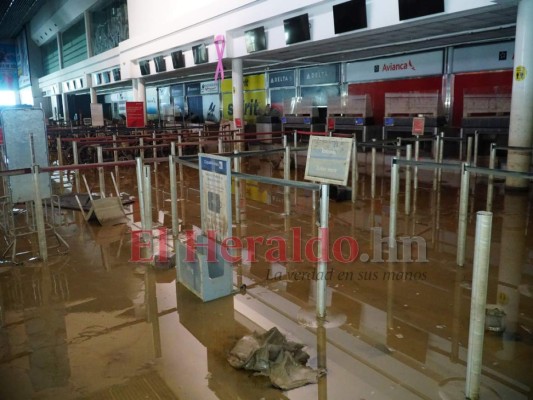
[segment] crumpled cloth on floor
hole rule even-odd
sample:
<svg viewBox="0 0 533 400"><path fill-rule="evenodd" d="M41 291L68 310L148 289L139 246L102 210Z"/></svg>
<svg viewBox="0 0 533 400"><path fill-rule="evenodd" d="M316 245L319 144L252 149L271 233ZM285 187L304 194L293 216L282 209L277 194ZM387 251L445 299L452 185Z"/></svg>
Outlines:
<svg viewBox="0 0 533 400"><path fill-rule="evenodd" d="M255 332L240 339L229 353L228 362L234 367L254 371L260 374L269 376L272 384L280 389L288 390L311 383L317 383L319 375L323 374L305 365L310 357L303 349L303 344L288 341L285 336L275 327L261 335Z"/></svg>

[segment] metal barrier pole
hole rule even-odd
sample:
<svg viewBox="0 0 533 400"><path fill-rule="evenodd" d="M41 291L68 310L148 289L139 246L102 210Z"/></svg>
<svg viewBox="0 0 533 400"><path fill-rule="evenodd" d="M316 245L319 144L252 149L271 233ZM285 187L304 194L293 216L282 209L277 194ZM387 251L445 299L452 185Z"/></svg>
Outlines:
<svg viewBox="0 0 533 400"><path fill-rule="evenodd" d="M176 172L175 155L171 154L169 157L169 177L170 181L171 203L172 227L172 232L174 240L176 240L178 235L179 230L178 213L177 200L178 202L177 193L177 185ZM175 251L176 253L176 246Z"/></svg>
<svg viewBox="0 0 533 400"><path fill-rule="evenodd" d="M137 183L138 191L139 207L141 222L141 230L146 226L145 220L144 205L144 192L143 188L144 184L143 175L143 161L141 157L136 157L136 167Z"/></svg>
<svg viewBox="0 0 533 400"><path fill-rule="evenodd" d="M286 145L285 149L284 166L284 179L288 181L290 178L290 146ZM290 215L291 210L289 209L291 208L290 203L290 187L286 186L284 188L284 209L285 215Z"/></svg>
<svg viewBox="0 0 533 400"><path fill-rule="evenodd" d="M397 146L396 153L396 158L398 158L398 160L401 156L401 146L402 144L401 137L398 137L397 139L396 148Z"/></svg>
<svg viewBox="0 0 533 400"><path fill-rule="evenodd" d="M175 141L172 141L171 144L171 155L174 156L176 155L176 145Z"/></svg>
<svg viewBox="0 0 533 400"><path fill-rule="evenodd" d="M357 189L358 173L357 152L357 142L354 134L354 137L352 149L352 179L351 183L352 189L352 193L351 197L352 203L355 203L357 196Z"/></svg>
<svg viewBox="0 0 533 400"><path fill-rule="evenodd" d="M487 212L488 211L492 211L493 199L493 193L494 177L492 174L488 176L487 196L486 205ZM489 168L494 170L495 166L495 161L496 151L495 146L496 148L496 143L491 143L490 152Z"/></svg>
<svg viewBox="0 0 533 400"><path fill-rule="evenodd" d="M223 153L224 152L223 150L223 146L222 137L219 136L218 139L218 151L219 153Z"/></svg>
<svg viewBox="0 0 533 400"><path fill-rule="evenodd" d="M105 181L104 168L102 167L98 167L99 182L100 192L101 197L105 197ZM97 148L97 155L98 163L101 164L103 163L103 153L102 146L99 145Z"/></svg>
<svg viewBox="0 0 533 400"><path fill-rule="evenodd" d="M48 251L46 239L46 235L43 209L39 183L39 166L34 164L33 169L33 179L34 197L35 219L37 231L39 251L42 260L46 262L48 259ZM32 146L33 148L33 141Z"/></svg>
<svg viewBox="0 0 533 400"><path fill-rule="evenodd" d="M150 165L143 165L143 187L144 205L144 209L140 210L144 213L144 225L142 229L151 232L147 235L148 237L148 241L151 245L147 247L147 255L143 258L151 258L153 264L153 255L154 251L153 246L152 227L152 202L151 169Z"/></svg>
<svg viewBox="0 0 533 400"><path fill-rule="evenodd" d="M394 248L396 244L397 206L398 189L399 173L399 167L396 161L398 159L394 158L391 165L391 177L390 200L389 230L389 248Z"/></svg>
<svg viewBox="0 0 533 400"><path fill-rule="evenodd" d="M318 318L324 318L326 315L326 305L327 283L326 275L327 273L327 262L329 249L325 246L329 241L328 217L329 215L329 184L322 184L321 187L320 214L320 227L319 234L318 255L317 288L317 314Z"/></svg>
<svg viewBox="0 0 533 400"><path fill-rule="evenodd" d="M141 136L139 139L139 146L141 146L140 152L140 156L143 160L145 157L145 152L143 146L144 148L144 140Z"/></svg>
<svg viewBox="0 0 533 400"><path fill-rule="evenodd" d="M457 266L464 266L465 258L466 242L467 220L468 211L469 193L469 178L470 174L466 167L467 167L467 163L462 163L461 168L461 179L460 198L460 202L458 224L457 261Z"/></svg>
<svg viewBox="0 0 533 400"><path fill-rule="evenodd" d="M480 379L481 377L486 304L490 254L492 222L492 212L480 211L477 213L473 270L469 335L465 392L466 398L473 400L478 400L480 396Z"/></svg>
<svg viewBox="0 0 533 400"><path fill-rule="evenodd" d="M115 134L114 133L112 137L113 143L113 149L117 149L117 135ZM120 178L119 173L119 168L117 164L115 167L115 176L117 180L118 183ZM117 162L118 162L118 150L115 150L113 151L114 155L114 161Z"/></svg>
<svg viewBox="0 0 533 400"><path fill-rule="evenodd" d="M464 129L462 128L461 127L459 135L460 139L459 144L459 161L462 161L463 159L463 151L464 133Z"/></svg>
<svg viewBox="0 0 533 400"><path fill-rule="evenodd" d="M438 163L441 164L443 163L443 159L444 141L444 132L441 132L440 135L439 154L438 159ZM440 187L442 175L442 168L440 167L438 168L437 183L439 187Z"/></svg>
<svg viewBox="0 0 533 400"><path fill-rule="evenodd" d="M405 174L405 214L408 215L410 214L411 204L411 167L407 164ZM411 143L406 146L406 160L409 161L411 160L412 147Z"/></svg>
<svg viewBox="0 0 533 400"><path fill-rule="evenodd" d="M473 166L477 166L478 151L479 141L479 134L477 130L476 129L474 136L474 149L473 162Z"/></svg>
<svg viewBox="0 0 533 400"><path fill-rule="evenodd" d="M59 134L56 139L56 148L58 160L58 164L59 166L63 166L63 158L61 141L61 137ZM63 179L64 177L64 173L61 169L59 172L60 187L59 189L61 194L63 193L64 185Z"/></svg>
<svg viewBox="0 0 533 400"><path fill-rule="evenodd" d="M467 150L466 159L466 163L469 164L471 163L472 145L472 138L473 137L469 136L467 138Z"/></svg>
<svg viewBox="0 0 533 400"><path fill-rule="evenodd" d="M73 155L73 162L74 166L79 164L78 145L77 141L74 140L72 143L73 149L72 147ZM76 192L80 194L80 173L78 169L75 170L76 188Z"/></svg>
<svg viewBox="0 0 533 400"><path fill-rule="evenodd" d="M240 190L239 179L234 177L235 202L235 221L237 224L240 223ZM233 160L234 167L234 171L238 173L239 171L240 173L240 167L239 163L240 159L239 157L235 157ZM238 154L237 150L234 150L234 154Z"/></svg>
<svg viewBox="0 0 533 400"><path fill-rule="evenodd" d="M182 141L182 136L180 135L178 135L178 157L182 157L183 155L183 146L181 145ZM178 167L179 171L179 176L180 182L183 182L184 179L183 174L183 167L181 163L180 163ZM181 191L182 193L182 197L183 195L183 191Z"/></svg>
<svg viewBox="0 0 533 400"><path fill-rule="evenodd" d="M297 130L294 130L293 135L293 141L294 147L296 150L297 146L297 140L298 142L297 134ZM297 171L297 153L295 150L294 155L294 165L295 175Z"/></svg>
<svg viewBox="0 0 533 400"><path fill-rule="evenodd" d="M372 146L371 155L371 198L374 199L375 197L376 175L376 148ZM373 142L375 142L375 139L373 139Z"/></svg>
<svg viewBox="0 0 533 400"><path fill-rule="evenodd" d="M415 144L414 157L415 161L418 161L419 159L419 139L417 135L415 139ZM418 189L418 166L415 166L414 169L414 175L413 179L414 179L413 187L415 191Z"/></svg>
<svg viewBox="0 0 533 400"><path fill-rule="evenodd" d="M433 157L435 163L438 163L439 158L440 146L440 136L436 135L434 138L434 153ZM435 191L437 188L437 177L438 173L436 167L433 171L433 190Z"/></svg>

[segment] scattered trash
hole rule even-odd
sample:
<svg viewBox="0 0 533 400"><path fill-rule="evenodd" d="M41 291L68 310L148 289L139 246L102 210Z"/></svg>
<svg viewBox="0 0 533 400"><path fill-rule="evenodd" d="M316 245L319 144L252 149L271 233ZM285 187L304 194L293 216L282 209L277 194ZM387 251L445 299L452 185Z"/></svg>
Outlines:
<svg viewBox="0 0 533 400"><path fill-rule="evenodd" d="M275 327L263 334L254 333L243 337L235 344L228 357L228 362L235 368L254 371L262 375L269 376L272 384L283 390L288 390L312 383L317 383L319 377L326 372L318 371L306 366L310 354L302 350L304 345L288 341L285 336Z"/></svg>
<svg viewBox="0 0 533 400"><path fill-rule="evenodd" d="M443 329L447 326L445 325L436 325L436 328L439 329Z"/></svg>
<svg viewBox="0 0 533 400"><path fill-rule="evenodd" d="M402 339L405 337L401 334L399 333L395 335L397 338Z"/></svg>

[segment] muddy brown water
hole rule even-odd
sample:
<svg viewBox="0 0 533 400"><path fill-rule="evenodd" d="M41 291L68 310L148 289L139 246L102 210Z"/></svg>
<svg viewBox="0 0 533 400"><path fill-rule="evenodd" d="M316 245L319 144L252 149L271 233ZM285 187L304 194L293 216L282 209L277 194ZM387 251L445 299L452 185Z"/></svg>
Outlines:
<svg viewBox="0 0 533 400"><path fill-rule="evenodd" d="M263 243L236 253L242 259L233 266L235 294L205 303L176 280L176 269L155 269L144 262L132 262L131 231L139 228L139 211L136 202L127 211L131 223L108 227L84 221L79 211L63 209L61 215L56 214L57 231L71 246L67 254L55 255L52 249L47 263L29 260L35 250L35 237L21 239L17 249L31 252L17 257L24 264L14 265L6 259L0 265L0 399L272 399L451 399L464 397L470 307L475 213L485 207L486 179L474 177L470 198L466 266L456 267L456 245L459 176L444 172L441 188L432 190L431 173L422 173L411 215L404 215L403 179L399 197L398 236L414 239L416 244L399 252L395 260L385 244L388 230L390 185L388 168L379 168L375 199L370 199L370 178L362 167L357 201L330 200L330 241L326 299L328 316L321 325L314 317L316 301L316 264L304 247L317 233L318 207L314 209L311 192L291 190L291 215L285 215L283 188L241 180L240 223L233 223L233 234L246 242L246 238L263 238ZM531 399L533 390L533 241L530 193L505 193L502 182L496 183L487 303L506 314L503 318L487 318L483 355L482 398ZM284 392L272 387L268 378L232 368L225 359L238 338L255 331L265 331L275 326L294 340L303 343L311 356L309 365L328 369L319 383ZM178 185L178 209L183 232L201 224L198 172L184 168L184 181ZM171 228L168 166L161 163L153 177L153 219L164 227ZM244 172L277 177L284 175L267 160L243 163ZM137 197L135 170L122 168L119 177L120 190ZM97 173L86 174L94 190L99 189ZM15 216L18 224L25 219L23 213ZM297 178L302 180L303 170L296 171ZM106 191L113 187L107 176ZM8 244L1 242L2 253Z"/></svg>

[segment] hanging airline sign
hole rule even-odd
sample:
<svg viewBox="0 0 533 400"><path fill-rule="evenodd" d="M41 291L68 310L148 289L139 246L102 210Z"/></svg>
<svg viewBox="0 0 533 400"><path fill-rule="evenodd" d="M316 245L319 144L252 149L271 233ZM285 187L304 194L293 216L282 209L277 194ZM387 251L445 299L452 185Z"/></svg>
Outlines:
<svg viewBox="0 0 533 400"><path fill-rule="evenodd" d="M219 82L215 80L216 81L209 81L201 82L200 85L200 94L204 95L207 94L214 94L219 93Z"/></svg>
<svg viewBox="0 0 533 400"><path fill-rule="evenodd" d="M346 186L350 167L350 159L352 151L353 142L353 138L326 137L320 136L311 136L309 146L304 179L325 183Z"/></svg>
<svg viewBox="0 0 533 400"><path fill-rule="evenodd" d="M189 96L196 96L201 95L201 87L199 82L194 82L196 83L190 83L186 84L186 95Z"/></svg>
<svg viewBox="0 0 533 400"><path fill-rule="evenodd" d="M294 70L283 70L285 71L269 72L268 76L269 88L285 87L295 86L295 74Z"/></svg>
<svg viewBox="0 0 533 400"><path fill-rule="evenodd" d="M514 65L514 41L500 43L465 47L455 48L453 57L452 72L456 73L489 70L512 69Z"/></svg>
<svg viewBox="0 0 533 400"><path fill-rule="evenodd" d="M126 102L126 121L127 127L134 128L141 128L145 126L145 111L144 102Z"/></svg>
<svg viewBox="0 0 533 400"><path fill-rule="evenodd" d="M409 54L401 56L355 62L346 64L346 82L360 82L387 79L394 79L425 76L432 75L439 75L443 73L443 51L435 51L425 53Z"/></svg>
<svg viewBox="0 0 533 400"><path fill-rule="evenodd" d="M261 90L265 89L265 74L255 74L253 75L247 75L243 77L243 91L256 90ZM226 79L221 82L220 89L222 93L233 93L232 86L232 79Z"/></svg>
<svg viewBox="0 0 533 400"><path fill-rule="evenodd" d="M326 65L315 67L304 68L300 69L300 86L307 86L323 84L339 83L340 79L340 67L338 63L333 65Z"/></svg>
<svg viewBox="0 0 533 400"><path fill-rule="evenodd" d="M245 91L243 99L244 101L243 115L246 122L251 123L255 123L256 117L262 113L266 106L267 102L266 90L254 90L252 91ZM223 118L227 120L233 120L233 97L232 93L223 93L222 97L223 107Z"/></svg>

